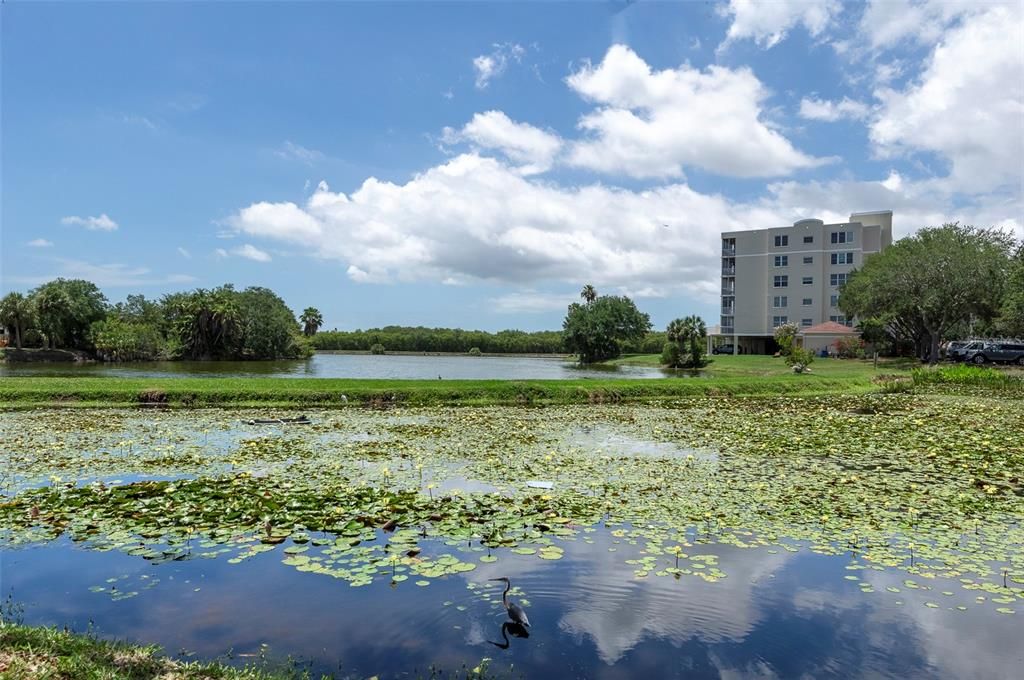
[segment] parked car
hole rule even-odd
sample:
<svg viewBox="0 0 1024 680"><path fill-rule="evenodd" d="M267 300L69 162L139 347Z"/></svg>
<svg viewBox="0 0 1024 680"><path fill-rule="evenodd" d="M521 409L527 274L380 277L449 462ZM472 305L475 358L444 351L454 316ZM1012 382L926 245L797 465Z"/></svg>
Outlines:
<svg viewBox="0 0 1024 680"><path fill-rule="evenodd" d="M947 349L947 359L954 361L964 361L970 355L984 347L985 343L981 341L958 341L951 342Z"/></svg>
<svg viewBox="0 0 1024 680"><path fill-rule="evenodd" d="M726 354L730 355L735 353L733 344L724 344L716 346L712 349L712 354L718 355L721 354ZM743 354L742 348L740 348L738 352L739 354Z"/></svg>
<svg viewBox="0 0 1024 680"><path fill-rule="evenodd" d="M990 362L997 363L1014 363L1024 366L1024 343L984 343L982 347L973 351L966 356L966 360L979 365Z"/></svg>

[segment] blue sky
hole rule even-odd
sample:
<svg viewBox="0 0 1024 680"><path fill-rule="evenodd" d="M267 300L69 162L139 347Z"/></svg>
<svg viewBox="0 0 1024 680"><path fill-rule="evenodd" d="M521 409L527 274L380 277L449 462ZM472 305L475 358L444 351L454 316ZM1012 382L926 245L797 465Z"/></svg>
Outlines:
<svg viewBox="0 0 1024 680"><path fill-rule="evenodd" d="M529 330L560 327L565 307L589 281L601 292L631 294L658 326L691 312L717 322L717 235L722 230L778 226L806 216L840 221L851 212L892 208L897 235L951 220L1010 229L1023 238L1024 58L1021 4L1016 2L733 3L406 3L3 3L2 8L2 215L0 288L22 291L56 276L89 278L112 299L227 283L273 287L296 310L318 306L331 329L407 324Z"/></svg>

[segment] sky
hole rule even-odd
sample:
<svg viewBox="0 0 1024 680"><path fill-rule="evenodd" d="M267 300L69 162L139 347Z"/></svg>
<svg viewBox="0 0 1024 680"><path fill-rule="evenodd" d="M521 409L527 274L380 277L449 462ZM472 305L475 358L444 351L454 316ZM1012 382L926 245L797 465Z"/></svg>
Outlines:
<svg viewBox="0 0 1024 680"><path fill-rule="evenodd" d="M783 226L803 217L845 222L851 212L893 209L895 236L952 221L1024 233L1024 5L1020 2L886 0L864 4L798 1L499 3L31 3L8 0L1 5L0 291L26 290L58 276L93 280L111 300L226 284L271 287L296 311L318 307L328 328L357 329L391 324L522 330L556 329L587 282L603 294L629 294L658 327L691 313L717 324L721 231Z"/></svg>

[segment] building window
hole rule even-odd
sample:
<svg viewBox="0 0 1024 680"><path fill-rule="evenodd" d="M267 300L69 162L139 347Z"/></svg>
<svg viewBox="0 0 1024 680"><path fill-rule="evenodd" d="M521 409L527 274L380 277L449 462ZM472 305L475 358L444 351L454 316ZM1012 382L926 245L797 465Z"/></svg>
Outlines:
<svg viewBox="0 0 1024 680"><path fill-rule="evenodd" d="M773 327L777 327L776 328L785 324L789 321L787 316L773 316Z"/></svg>
<svg viewBox="0 0 1024 680"><path fill-rule="evenodd" d="M810 244L814 242L814 237L812 236L804 236L803 239L803 243L806 244Z"/></svg>
<svg viewBox="0 0 1024 680"><path fill-rule="evenodd" d="M775 247L788 247L788 235L776 235L774 238L774 243Z"/></svg>
<svg viewBox="0 0 1024 680"><path fill-rule="evenodd" d="M801 320L801 326L805 328L808 327L812 326L813 322L813 319L809 318L804 318L802 319Z"/></svg>
<svg viewBox="0 0 1024 680"><path fill-rule="evenodd" d="M830 298L830 306L833 307L838 307L839 295L831 295Z"/></svg>
<svg viewBox="0 0 1024 680"><path fill-rule="evenodd" d="M831 243L835 244L854 243L854 231L840 231L838 232L831 232Z"/></svg>
<svg viewBox="0 0 1024 680"><path fill-rule="evenodd" d="M788 256L783 255L781 256L774 256L774 267L784 267L788 266Z"/></svg>
<svg viewBox="0 0 1024 680"><path fill-rule="evenodd" d="M836 315L834 316L830 316L830 321L832 321L844 325L848 327L853 327L853 318L841 315Z"/></svg>
<svg viewBox="0 0 1024 680"><path fill-rule="evenodd" d="M787 307L788 303L788 296L773 296L773 307L778 308L782 308Z"/></svg>
<svg viewBox="0 0 1024 680"><path fill-rule="evenodd" d="M813 264L813 256L804 256L803 259L803 264Z"/></svg>
<svg viewBox="0 0 1024 680"><path fill-rule="evenodd" d="M854 252L840 252L831 254L831 264L833 265L854 264Z"/></svg>
<svg viewBox="0 0 1024 680"><path fill-rule="evenodd" d="M777 275L773 277L773 286L776 288L781 288L788 287L788 275Z"/></svg>
<svg viewBox="0 0 1024 680"><path fill-rule="evenodd" d="M805 306L810 306L814 303L812 298L803 298L802 301L802 305Z"/></svg>
<svg viewBox="0 0 1024 680"><path fill-rule="evenodd" d="M805 285L813 285L813 277L807 276L803 277L802 278L802 284Z"/></svg>
<svg viewBox="0 0 1024 680"><path fill-rule="evenodd" d="M830 276L830 286L840 286L844 285L847 281L847 273L831 273Z"/></svg>

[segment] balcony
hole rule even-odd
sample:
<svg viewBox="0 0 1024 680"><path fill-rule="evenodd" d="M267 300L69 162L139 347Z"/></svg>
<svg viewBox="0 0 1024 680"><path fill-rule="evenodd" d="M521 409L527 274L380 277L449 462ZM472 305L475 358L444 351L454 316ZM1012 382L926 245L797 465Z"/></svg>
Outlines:
<svg viewBox="0 0 1024 680"><path fill-rule="evenodd" d="M729 326L721 325L720 330L721 334L730 334L734 333L734 326Z"/></svg>
<svg viewBox="0 0 1024 680"><path fill-rule="evenodd" d="M735 307L729 306L723 306L720 312L722 316L734 316L735 312Z"/></svg>
<svg viewBox="0 0 1024 680"><path fill-rule="evenodd" d="M735 286L730 285L728 286L722 286L721 293L722 296L733 296L735 293Z"/></svg>
<svg viewBox="0 0 1024 680"><path fill-rule="evenodd" d="M722 267L722 276L735 276L736 271L735 267Z"/></svg>
<svg viewBox="0 0 1024 680"><path fill-rule="evenodd" d="M723 246L722 251L722 256L735 256L736 252L735 246Z"/></svg>

